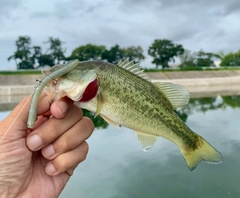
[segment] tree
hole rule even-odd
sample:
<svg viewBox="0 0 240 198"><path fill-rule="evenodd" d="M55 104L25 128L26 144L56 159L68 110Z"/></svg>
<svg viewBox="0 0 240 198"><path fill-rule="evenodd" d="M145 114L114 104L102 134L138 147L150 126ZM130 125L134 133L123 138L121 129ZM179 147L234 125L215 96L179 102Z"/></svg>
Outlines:
<svg viewBox="0 0 240 198"><path fill-rule="evenodd" d="M65 60L65 56L64 54L66 50L65 51L62 47L62 45L65 43L58 38L49 37L48 41L44 42L45 43L49 43L50 45L50 47L47 52L50 51L49 55L51 55L53 59L55 62L55 63L59 64L61 60L62 61Z"/></svg>
<svg viewBox="0 0 240 198"><path fill-rule="evenodd" d="M49 66L53 66L54 65L54 61L53 57L49 54L42 54L39 58L38 56L38 60L39 66L47 66L45 65Z"/></svg>
<svg viewBox="0 0 240 198"><path fill-rule="evenodd" d="M179 57L181 61L180 67L196 67L197 65L196 56L197 58L197 53L193 53L189 50L185 49L183 54L179 55Z"/></svg>
<svg viewBox="0 0 240 198"><path fill-rule="evenodd" d="M238 52L234 53L232 53L232 52L228 54L223 57L222 58L222 62L221 60L220 66L240 66L240 49Z"/></svg>
<svg viewBox="0 0 240 198"><path fill-rule="evenodd" d="M169 67L168 63L171 61L175 62L175 61L174 57L183 54L184 50L182 46L182 45L173 44L172 41L164 39L162 40L154 40L153 44L150 46L148 50L148 54L154 58L152 62L152 63L156 64L157 69L161 64L162 68L164 68Z"/></svg>
<svg viewBox="0 0 240 198"><path fill-rule="evenodd" d="M17 67L17 69L32 69L34 68L32 64L31 63L30 56L31 52L31 48L30 46L31 42L31 38L28 36L19 36L18 40L16 42L17 50L12 56L8 57L8 61L11 61L9 60L14 59L16 63Z"/></svg>
<svg viewBox="0 0 240 198"><path fill-rule="evenodd" d="M202 67L215 66L214 61L215 58L220 58L220 56L216 54L208 52L203 52L205 51L201 50L198 52L191 53L190 50L185 50L184 53L179 56L179 57L181 61L180 67Z"/></svg>
<svg viewBox="0 0 240 198"><path fill-rule="evenodd" d="M102 55L102 59L105 60L106 60L111 63L116 64L122 59L123 59L123 51L120 47L119 45L116 45L112 47L111 46L110 50L105 50Z"/></svg>
<svg viewBox="0 0 240 198"><path fill-rule="evenodd" d="M79 61L94 60L100 59L102 58L102 54L106 51L106 47L101 45L100 46L96 45L88 44L87 45L81 46L73 50L72 55L71 53L70 59L78 59Z"/></svg>
<svg viewBox="0 0 240 198"><path fill-rule="evenodd" d="M197 55L198 56L197 59L197 66L205 67L210 66L215 66L213 59L217 57L218 56L213 53L208 52L204 52L201 50L200 50Z"/></svg>
<svg viewBox="0 0 240 198"><path fill-rule="evenodd" d="M39 59L42 55L42 51L40 46L34 46L32 47L33 51L33 54L30 58L32 64L33 66L36 62L39 63Z"/></svg>
<svg viewBox="0 0 240 198"><path fill-rule="evenodd" d="M134 61L139 63L140 61L145 59L145 56L143 54L143 49L139 46L136 47L132 46L131 47L125 48L122 49L123 53L123 59L125 59L129 58L129 60L134 60Z"/></svg>

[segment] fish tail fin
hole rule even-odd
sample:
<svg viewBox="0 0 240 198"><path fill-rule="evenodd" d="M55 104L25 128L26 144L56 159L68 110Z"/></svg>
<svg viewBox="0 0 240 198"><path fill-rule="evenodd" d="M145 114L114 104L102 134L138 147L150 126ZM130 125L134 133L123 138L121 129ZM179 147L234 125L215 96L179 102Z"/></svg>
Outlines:
<svg viewBox="0 0 240 198"><path fill-rule="evenodd" d="M189 170L194 171L197 166L199 162L204 161L208 163L217 164L221 163L223 158L222 159L222 155L203 138L200 136L196 135L195 148L185 148L181 149L182 154L185 159L188 166Z"/></svg>

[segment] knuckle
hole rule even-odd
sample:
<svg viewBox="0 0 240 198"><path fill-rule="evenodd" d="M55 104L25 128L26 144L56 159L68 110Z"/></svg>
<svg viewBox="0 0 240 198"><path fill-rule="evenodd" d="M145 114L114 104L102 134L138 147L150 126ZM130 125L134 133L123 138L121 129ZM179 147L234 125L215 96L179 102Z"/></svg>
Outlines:
<svg viewBox="0 0 240 198"><path fill-rule="evenodd" d="M94 125L91 119L87 117L83 117L82 120L83 124L84 122L84 126L87 130L88 128L88 130L90 133L88 137L91 135L94 130Z"/></svg>
<svg viewBox="0 0 240 198"><path fill-rule="evenodd" d="M63 171L68 170L66 169L70 168L68 162L69 161L63 160L57 160L54 165L58 171L62 172Z"/></svg>
<svg viewBox="0 0 240 198"><path fill-rule="evenodd" d="M81 148L83 155L82 156L82 160L85 160L87 156L87 154L89 150L89 146L87 142L85 141L81 144Z"/></svg>
<svg viewBox="0 0 240 198"><path fill-rule="evenodd" d="M41 136L43 140L50 139L55 139L58 135L59 131L57 126L54 124L49 124L45 126L44 129L43 134L45 135L41 135Z"/></svg>
<svg viewBox="0 0 240 198"><path fill-rule="evenodd" d="M78 115L76 116L80 119L82 119L83 115L83 114L82 110L78 107L74 105L74 107L72 111L75 115Z"/></svg>
<svg viewBox="0 0 240 198"><path fill-rule="evenodd" d="M62 136L60 142L59 143L61 147L61 150L68 151L70 148L71 150L71 144L67 137L66 136ZM58 150L57 147L56 150Z"/></svg>

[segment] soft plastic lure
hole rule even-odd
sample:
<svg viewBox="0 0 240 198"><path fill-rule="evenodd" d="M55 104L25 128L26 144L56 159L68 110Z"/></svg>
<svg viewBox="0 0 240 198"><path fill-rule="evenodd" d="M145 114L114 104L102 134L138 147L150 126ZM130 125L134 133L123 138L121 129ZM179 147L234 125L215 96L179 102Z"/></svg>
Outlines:
<svg viewBox="0 0 240 198"><path fill-rule="evenodd" d="M79 61L78 60L74 60L64 66L64 67L59 68L61 69L56 70L43 78L40 82L38 86L36 88L33 94L31 101L28 117L28 121L27 124L28 128L32 128L34 127L37 115L37 107L39 100L40 95L43 90L45 86L55 79L60 77L66 74L74 69L79 63Z"/></svg>

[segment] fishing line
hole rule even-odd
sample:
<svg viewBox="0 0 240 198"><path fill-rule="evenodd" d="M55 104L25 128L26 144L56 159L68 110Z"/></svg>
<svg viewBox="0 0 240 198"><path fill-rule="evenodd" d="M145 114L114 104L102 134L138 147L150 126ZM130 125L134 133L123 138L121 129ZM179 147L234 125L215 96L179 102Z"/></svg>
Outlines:
<svg viewBox="0 0 240 198"><path fill-rule="evenodd" d="M76 67L78 66L79 62L78 60L74 60L67 64L63 67L51 73L46 76L41 80L39 85L36 89L32 97L30 106L28 119L27 124L28 128L30 128L30 129L34 127L37 115L37 107L40 95L46 85L50 83L51 81L64 75L71 71Z"/></svg>
<svg viewBox="0 0 240 198"><path fill-rule="evenodd" d="M19 117L21 112L22 112L26 105L29 101L31 97L32 97L36 90L39 86L41 82L41 80L36 79L37 85L34 86L34 90L33 92L24 104L22 108L20 110L16 117L15 117L13 121L8 128L0 140L0 145L1 143L11 128L16 121L18 117Z"/></svg>
<svg viewBox="0 0 240 198"><path fill-rule="evenodd" d="M0 140L0 145L1 143L5 137L8 133L11 128L16 121L20 115L21 111L22 112L26 105L29 101L31 97L30 97L29 97L26 102L25 102L23 106L20 110L16 117L15 117L13 121L8 128ZM32 96L35 91L30 95L31 96Z"/></svg>

